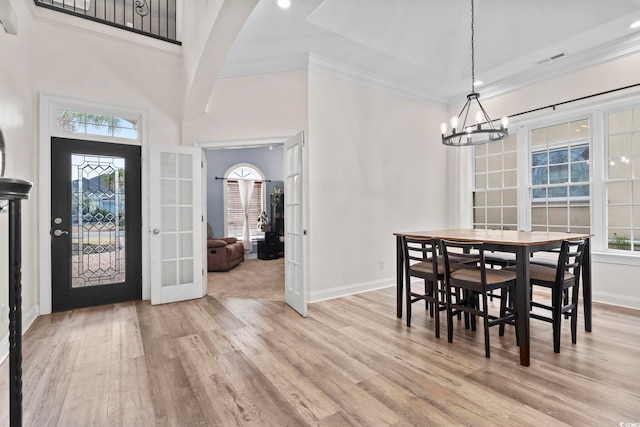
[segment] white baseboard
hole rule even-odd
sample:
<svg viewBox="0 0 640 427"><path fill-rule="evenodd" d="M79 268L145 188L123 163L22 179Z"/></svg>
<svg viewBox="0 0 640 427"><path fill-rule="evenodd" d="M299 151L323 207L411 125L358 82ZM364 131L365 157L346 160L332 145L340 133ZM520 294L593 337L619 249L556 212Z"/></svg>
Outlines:
<svg viewBox="0 0 640 427"><path fill-rule="evenodd" d="M347 296L370 291L396 286L396 279L395 278L389 278L359 283L337 287L319 291L311 292L309 296L309 303L311 303Z"/></svg>
<svg viewBox="0 0 640 427"><path fill-rule="evenodd" d="M592 298L594 302L602 303L616 306L640 310L640 298L629 296L624 295L614 294L603 292L593 292Z"/></svg>
<svg viewBox="0 0 640 427"><path fill-rule="evenodd" d="M22 335L24 335L33 324L36 319L39 315L39 305L37 304L33 306L27 312L23 312L22 317ZM8 331L5 336L0 341L0 364L4 361L8 355L9 351L9 336Z"/></svg>

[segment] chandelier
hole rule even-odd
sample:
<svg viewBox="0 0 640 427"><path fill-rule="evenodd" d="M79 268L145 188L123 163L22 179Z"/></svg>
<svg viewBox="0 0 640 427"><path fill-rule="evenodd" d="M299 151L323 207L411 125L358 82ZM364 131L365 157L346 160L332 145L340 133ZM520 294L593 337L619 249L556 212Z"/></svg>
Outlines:
<svg viewBox="0 0 640 427"><path fill-rule="evenodd" d="M507 127L508 121L506 117L502 118L499 128L495 127L491 119L480 102L479 95L475 90L475 72L474 23L475 17L474 4L474 0L471 1L471 92L467 96L467 100L459 114L451 118L451 131L447 133L447 123L441 123L442 143L449 146L460 146L477 145L500 140L508 135ZM472 108L477 111L475 117L476 123L472 125L469 115Z"/></svg>

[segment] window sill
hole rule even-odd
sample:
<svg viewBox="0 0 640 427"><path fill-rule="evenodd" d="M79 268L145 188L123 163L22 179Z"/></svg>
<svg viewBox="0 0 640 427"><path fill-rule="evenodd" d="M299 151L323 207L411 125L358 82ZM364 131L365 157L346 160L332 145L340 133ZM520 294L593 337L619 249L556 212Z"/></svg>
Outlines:
<svg viewBox="0 0 640 427"><path fill-rule="evenodd" d="M617 252L611 251L604 252L592 252L592 262L598 262L602 263L623 265L636 266L640 266L640 252L636 253L632 253L630 252L626 253L622 251Z"/></svg>

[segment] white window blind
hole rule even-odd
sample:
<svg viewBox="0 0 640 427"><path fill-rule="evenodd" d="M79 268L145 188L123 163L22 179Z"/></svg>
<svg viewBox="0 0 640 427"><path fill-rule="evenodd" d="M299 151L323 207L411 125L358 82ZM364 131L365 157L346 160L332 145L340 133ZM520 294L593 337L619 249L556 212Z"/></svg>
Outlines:
<svg viewBox="0 0 640 427"><path fill-rule="evenodd" d="M243 229L244 215L241 201L238 180L226 180L227 202L227 233L229 237L236 237L241 240L243 233ZM259 181L254 183L251 200L249 205L248 216L248 220L251 237L253 238L258 234L257 223L257 219L264 208L263 193L263 187L264 183Z"/></svg>

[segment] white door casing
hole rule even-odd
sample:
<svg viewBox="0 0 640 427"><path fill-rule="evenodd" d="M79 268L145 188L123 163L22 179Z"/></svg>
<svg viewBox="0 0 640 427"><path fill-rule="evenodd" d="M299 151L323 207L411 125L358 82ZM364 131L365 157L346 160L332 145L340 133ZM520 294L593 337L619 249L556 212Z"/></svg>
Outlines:
<svg viewBox="0 0 640 427"><path fill-rule="evenodd" d="M305 254L304 243L304 237L306 233L304 229L303 202L303 155L304 133L301 132L284 142L284 165L285 221L285 302L305 318L307 314L307 307L308 293L304 265Z"/></svg>
<svg viewBox="0 0 640 427"><path fill-rule="evenodd" d="M195 147L154 144L150 150L150 218L148 230L150 252L151 304L160 304L204 297L203 275L202 226L202 185L201 148Z"/></svg>

